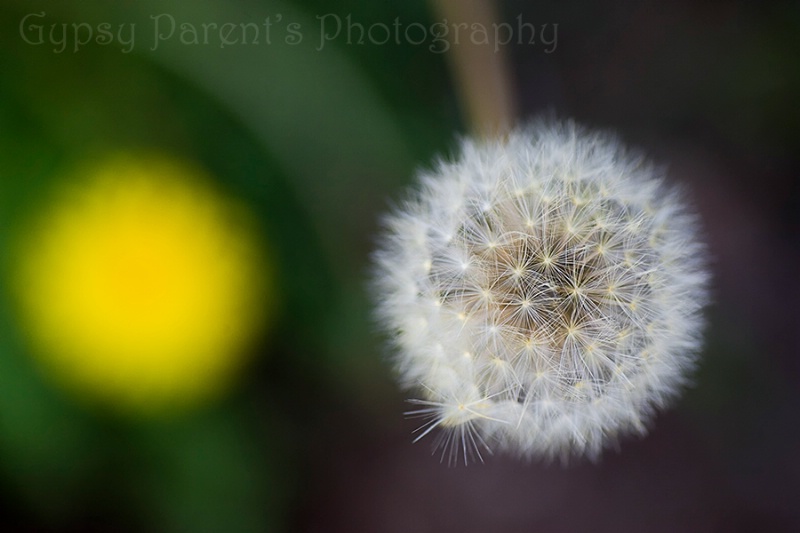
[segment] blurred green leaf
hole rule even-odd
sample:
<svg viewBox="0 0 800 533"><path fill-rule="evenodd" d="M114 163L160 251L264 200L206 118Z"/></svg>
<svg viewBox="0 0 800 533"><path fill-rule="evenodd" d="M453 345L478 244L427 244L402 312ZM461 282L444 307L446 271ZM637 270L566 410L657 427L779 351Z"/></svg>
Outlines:
<svg viewBox="0 0 800 533"><path fill-rule="evenodd" d="M274 450L260 448L256 445L241 416L229 411L218 411L161 425L143 427L139 437L143 462L141 471L131 472L131 476L139 481L141 511L149 525L148 530L171 532L258 532L274 530L279 522L274 497L282 488L270 460Z"/></svg>

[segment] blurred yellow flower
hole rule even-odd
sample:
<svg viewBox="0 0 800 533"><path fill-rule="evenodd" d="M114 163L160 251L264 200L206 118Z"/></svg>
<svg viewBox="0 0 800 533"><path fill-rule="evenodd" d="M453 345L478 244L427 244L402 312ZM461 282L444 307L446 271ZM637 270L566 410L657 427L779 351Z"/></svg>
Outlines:
<svg viewBox="0 0 800 533"><path fill-rule="evenodd" d="M31 232L25 236L18 257L19 265L16 289L20 303L22 324L45 368L79 395L139 413L185 408L209 399L228 385L265 322L270 300L269 270L259 240L242 209L214 190L201 170L189 164L159 156L117 155L91 167L85 175L67 185Z"/></svg>

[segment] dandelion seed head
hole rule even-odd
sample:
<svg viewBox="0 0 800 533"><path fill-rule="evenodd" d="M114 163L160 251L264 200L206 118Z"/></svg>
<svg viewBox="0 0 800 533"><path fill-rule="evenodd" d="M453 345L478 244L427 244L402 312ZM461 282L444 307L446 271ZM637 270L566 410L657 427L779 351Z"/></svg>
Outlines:
<svg viewBox="0 0 800 533"><path fill-rule="evenodd" d="M419 390L432 426L455 428L463 425L472 445L508 451L526 457L596 457L622 433L642 433L655 411L677 396L696 360L703 323L700 313L707 300L705 249L697 235L697 223L678 192L664 182L660 170L623 148L613 136L586 131L572 123L540 122L493 142L463 141L459 158L421 175L421 183L406 204L389 216L382 242L375 256L377 313L396 345L395 358L403 384ZM425 328L411 326L424 320Z"/></svg>

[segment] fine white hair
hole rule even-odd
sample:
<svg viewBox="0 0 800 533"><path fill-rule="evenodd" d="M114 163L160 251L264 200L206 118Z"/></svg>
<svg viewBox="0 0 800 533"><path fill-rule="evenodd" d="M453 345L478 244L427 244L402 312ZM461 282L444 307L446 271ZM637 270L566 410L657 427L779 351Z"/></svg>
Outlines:
<svg viewBox="0 0 800 533"><path fill-rule="evenodd" d="M677 189L665 183L662 171L639 155L624 148L612 134L588 131L570 122L540 121L493 141L464 140L454 162L440 161L432 171L422 172L411 195L387 217L375 256L374 288L379 320L392 338L394 360L403 386L417 391L412 414L427 418L418 435L438 429L437 444L451 461L463 456L464 462L496 449L531 458L596 457L625 433L643 434L653 413L677 396L694 366L701 342L702 310L708 299L706 249L699 239L697 221Z"/></svg>

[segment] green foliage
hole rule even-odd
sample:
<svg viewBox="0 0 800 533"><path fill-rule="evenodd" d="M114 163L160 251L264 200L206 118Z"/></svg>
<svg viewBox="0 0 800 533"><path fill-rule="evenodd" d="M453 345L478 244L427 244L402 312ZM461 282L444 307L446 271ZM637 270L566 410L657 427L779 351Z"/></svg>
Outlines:
<svg viewBox="0 0 800 533"><path fill-rule="evenodd" d="M303 421L270 390L315 390L324 395L348 387L351 399L369 409L385 394L374 387L381 369L370 329L368 305L361 286L373 229L391 191L411 176L415 163L448 145L456 117L441 55L421 53L418 48L394 45L377 48L334 42L319 50L313 37L319 13L350 13L357 21L390 23L396 16L420 21L430 17L423 1L391 6L350 2L334 7L312 2L283 3L222 0L106 3L46 1L6 3L0 10L0 267L4 279L0 296L0 474L23 515L47 529L96 527L124 531L269 531L281 528L297 481L293 465L303 450L283 437L304 434ZM279 290L279 311L246 380L218 405L169 419L133 421L83 405L64 394L30 358L8 289L12 244L57 180L79 163L110 151L152 149L197 161L218 178L220 187L251 206L275 259ZM307 40L296 47L275 41L270 46L187 46L173 39L152 50L152 16L167 12L180 23L260 21L271 14L305 25ZM119 44L103 45L93 42L79 48L23 44L19 24L27 13L46 13L28 21L71 31L74 22L138 25L136 48L125 54Z"/></svg>

